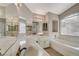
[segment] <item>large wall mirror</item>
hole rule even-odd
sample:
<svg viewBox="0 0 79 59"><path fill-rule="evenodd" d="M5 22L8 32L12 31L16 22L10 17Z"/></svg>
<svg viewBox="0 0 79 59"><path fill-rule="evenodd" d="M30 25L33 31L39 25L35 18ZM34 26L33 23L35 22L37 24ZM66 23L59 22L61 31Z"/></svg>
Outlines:
<svg viewBox="0 0 79 59"><path fill-rule="evenodd" d="M18 31L18 25L8 25L8 31Z"/></svg>
<svg viewBox="0 0 79 59"><path fill-rule="evenodd" d="M26 28L27 35L28 34L32 34L32 26L31 25L27 25Z"/></svg>
<svg viewBox="0 0 79 59"><path fill-rule="evenodd" d="M48 24L47 23L43 23L43 31L47 31L48 29Z"/></svg>
<svg viewBox="0 0 79 59"><path fill-rule="evenodd" d="M6 35L13 36L17 36L18 32L18 23L16 22L7 22L6 27L7 27L6 31Z"/></svg>

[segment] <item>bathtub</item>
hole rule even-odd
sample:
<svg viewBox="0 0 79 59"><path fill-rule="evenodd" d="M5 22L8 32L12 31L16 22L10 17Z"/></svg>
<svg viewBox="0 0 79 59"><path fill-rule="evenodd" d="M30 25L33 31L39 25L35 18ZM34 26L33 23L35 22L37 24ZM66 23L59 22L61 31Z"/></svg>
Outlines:
<svg viewBox="0 0 79 59"><path fill-rule="evenodd" d="M24 54L24 55L21 56L50 56L38 43L37 44L35 40L34 42L31 42L30 46L29 46Z"/></svg>
<svg viewBox="0 0 79 59"><path fill-rule="evenodd" d="M27 38L27 44L25 45L27 49L23 51L22 52L20 56L49 56L49 55L37 42L36 44L36 39L37 41L40 37L41 36L32 35L31 36L27 36L26 40ZM43 37L41 37L41 38L42 38Z"/></svg>
<svg viewBox="0 0 79 59"><path fill-rule="evenodd" d="M74 40L68 40L67 38L65 39L54 39L54 38L50 40L51 46L51 48L55 49L57 51L63 55L66 56L79 56L79 45L78 41ZM66 41L66 39L67 39L67 40ZM76 44L76 42L77 42L77 43Z"/></svg>

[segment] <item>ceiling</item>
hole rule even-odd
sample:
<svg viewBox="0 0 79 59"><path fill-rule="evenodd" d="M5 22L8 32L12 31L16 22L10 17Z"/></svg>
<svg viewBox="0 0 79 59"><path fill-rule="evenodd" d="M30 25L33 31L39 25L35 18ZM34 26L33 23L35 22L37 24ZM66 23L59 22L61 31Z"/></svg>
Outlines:
<svg viewBox="0 0 79 59"><path fill-rule="evenodd" d="M11 4L12 3L0 3L0 6L5 7Z"/></svg>
<svg viewBox="0 0 79 59"><path fill-rule="evenodd" d="M25 3L26 6L34 13L45 15L47 12L51 12L59 15L71 7L77 3ZM0 6L5 7L11 4L12 3L0 3Z"/></svg>
<svg viewBox="0 0 79 59"><path fill-rule="evenodd" d="M77 3L26 3L25 5L34 13L45 15L47 12L52 12L52 13L60 15L62 13Z"/></svg>

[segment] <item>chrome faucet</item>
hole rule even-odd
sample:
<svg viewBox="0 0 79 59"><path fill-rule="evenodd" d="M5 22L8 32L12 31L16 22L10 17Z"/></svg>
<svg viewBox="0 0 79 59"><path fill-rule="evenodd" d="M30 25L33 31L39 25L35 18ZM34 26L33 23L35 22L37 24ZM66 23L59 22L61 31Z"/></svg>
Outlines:
<svg viewBox="0 0 79 59"><path fill-rule="evenodd" d="M21 49L20 48L19 46L18 53L15 55L19 56L20 56L20 55L22 51L28 49L25 47Z"/></svg>

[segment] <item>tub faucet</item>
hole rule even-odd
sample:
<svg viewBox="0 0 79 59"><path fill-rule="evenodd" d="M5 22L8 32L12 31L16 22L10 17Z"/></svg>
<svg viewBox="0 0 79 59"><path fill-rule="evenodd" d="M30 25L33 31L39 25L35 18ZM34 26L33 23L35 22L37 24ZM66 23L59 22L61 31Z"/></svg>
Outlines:
<svg viewBox="0 0 79 59"><path fill-rule="evenodd" d="M25 47L21 49L20 48L19 46L18 53L15 55L19 56L20 56L20 55L22 51L28 49Z"/></svg>

